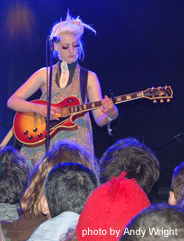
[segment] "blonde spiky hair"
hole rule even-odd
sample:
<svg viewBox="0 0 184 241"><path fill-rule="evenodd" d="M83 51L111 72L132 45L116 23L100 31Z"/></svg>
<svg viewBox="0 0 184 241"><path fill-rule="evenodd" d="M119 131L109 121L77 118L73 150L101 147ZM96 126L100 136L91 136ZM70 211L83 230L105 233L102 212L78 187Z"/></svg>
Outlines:
<svg viewBox="0 0 184 241"><path fill-rule="evenodd" d="M70 32L81 37L84 32L84 28L86 28L90 30L96 34L96 30L94 29L90 26L84 23L80 20L79 16L75 19L71 17L69 13L69 9L68 8L66 19L65 21L60 20L60 22L54 25L51 32L51 37L56 36L62 33L66 32Z"/></svg>
<svg viewBox="0 0 184 241"><path fill-rule="evenodd" d="M71 33L75 35L80 39L84 32L84 28L88 29L95 33L96 35L96 30L94 29L90 26L84 23L80 20L79 16L75 19L71 17L69 13L69 9L68 8L66 19L67 20L63 21L60 18L60 22L54 25L52 28L51 32L50 37L57 36L63 33ZM84 59L84 52L83 47L81 41L79 41L80 46L79 51L79 59ZM59 54L55 49L54 51L54 57L58 59L59 59Z"/></svg>

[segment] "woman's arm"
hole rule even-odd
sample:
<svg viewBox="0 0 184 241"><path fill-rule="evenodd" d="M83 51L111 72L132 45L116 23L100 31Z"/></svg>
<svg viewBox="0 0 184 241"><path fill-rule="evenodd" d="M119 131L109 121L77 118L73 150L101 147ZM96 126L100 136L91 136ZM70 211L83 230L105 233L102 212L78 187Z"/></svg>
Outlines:
<svg viewBox="0 0 184 241"><path fill-rule="evenodd" d="M106 125L109 121L108 117L112 118L110 119L115 119L118 115L118 111L117 107L113 104L112 100L110 100L106 95L105 98L102 100L102 99L102 96L100 84L98 78L96 74L90 71L88 73L88 81L87 90L89 102L95 102L95 101L103 100L102 101L102 106L99 109L93 110L92 114L93 112L94 119L97 125L101 127Z"/></svg>
<svg viewBox="0 0 184 241"><path fill-rule="evenodd" d="M46 80L46 68L42 68L34 73L15 93L9 98L7 103L8 107L18 112L34 112L46 117L47 115L47 107L42 105L36 104L25 100L30 97L39 89L45 84ZM51 118L55 120L55 116L54 116L56 112L60 112L56 109L57 108L51 107Z"/></svg>

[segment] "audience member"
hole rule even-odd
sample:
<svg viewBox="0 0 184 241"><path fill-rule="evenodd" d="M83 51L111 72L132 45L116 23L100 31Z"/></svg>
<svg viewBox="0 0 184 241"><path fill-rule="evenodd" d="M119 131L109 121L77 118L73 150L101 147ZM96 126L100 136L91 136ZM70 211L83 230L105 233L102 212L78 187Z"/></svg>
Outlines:
<svg viewBox="0 0 184 241"><path fill-rule="evenodd" d="M175 241L175 240L180 241L184 241L184 210L178 207L174 206L164 203L155 204L147 208L140 213L128 224L123 233L119 241L140 241L138 240L147 241L156 241L154 240L160 241L164 240Z"/></svg>
<svg viewBox="0 0 184 241"><path fill-rule="evenodd" d="M22 155L13 148L9 146L5 146L0 148L0 220L11 222L19 218L19 214L18 211L20 208L20 200L22 195L26 188L28 179L29 177L29 167L26 161Z"/></svg>
<svg viewBox="0 0 184 241"><path fill-rule="evenodd" d="M9 240L14 241L24 241L30 238L31 235L38 226L43 222L47 220L46 216L42 214L40 200L43 193L43 187L45 179L51 169L59 163L70 162L76 162L81 164L85 166L93 171L94 170L97 174L98 170L97 166L94 160L91 159L86 150L78 144L74 142L66 140L65 142L64 140L59 142L54 146L52 150L50 150L39 164L33 169L29 182L29 184L21 200L21 206L24 212L17 221L15 221L12 223L2 223L2 228L5 238L9 238Z"/></svg>
<svg viewBox="0 0 184 241"><path fill-rule="evenodd" d="M117 178L112 177L112 178L108 183L103 184L93 191L88 199L80 216L76 231L78 240L89 241L113 241L118 240L129 221L140 212L145 208L149 206L150 202L147 196L137 183L135 179L129 179L125 178L126 173L124 172Z"/></svg>
<svg viewBox="0 0 184 241"><path fill-rule="evenodd" d="M174 205L180 206L180 207L184 208L184 162L183 162L178 166L176 167L174 171L172 176L171 189L169 193L169 204Z"/></svg>
<svg viewBox="0 0 184 241"><path fill-rule="evenodd" d="M137 182L147 195L149 195L151 191L153 186L159 177L159 161L153 152L146 146L136 139L132 138L125 138L127 139L122 139L118 141L109 148L107 150L102 156L100 160L101 170L101 177L100 179L101 183L107 182L112 176L117 177L124 171L128 174L125 176L129 179L132 178L136 178Z"/></svg>
<svg viewBox="0 0 184 241"><path fill-rule="evenodd" d="M74 163L66 163L62 164L59 164L51 170L46 179L44 187L44 194L41 199L41 203L42 211L48 218L48 220L40 225L30 237L29 241L41 241L45 240L54 241L58 241L61 235L65 234L68 230L68 228L77 225L78 220L81 212L87 199L91 193L98 185L98 181L96 177L91 170L87 168L80 164Z"/></svg>

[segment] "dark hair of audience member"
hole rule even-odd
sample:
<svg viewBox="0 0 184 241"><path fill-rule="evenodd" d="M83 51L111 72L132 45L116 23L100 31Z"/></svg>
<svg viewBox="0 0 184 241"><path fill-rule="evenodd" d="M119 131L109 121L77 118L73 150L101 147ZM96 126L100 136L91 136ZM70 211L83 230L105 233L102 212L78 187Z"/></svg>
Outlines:
<svg viewBox="0 0 184 241"><path fill-rule="evenodd" d="M19 203L22 195L26 188L29 176L29 166L24 157L17 151L13 148L9 146L4 146L6 147L0 147L0 203L5 203L14 204Z"/></svg>
<svg viewBox="0 0 184 241"><path fill-rule="evenodd" d="M101 169L100 178L101 183L107 182L112 176L117 177L124 171L128 174L125 176L129 179L136 178L137 182L147 195L149 195L155 182L158 180L160 172L159 169L159 161L153 151L143 144L138 140L134 138L125 138L127 139L122 139L118 141L110 147L107 150L102 156L100 160L100 165Z"/></svg>
<svg viewBox="0 0 184 241"><path fill-rule="evenodd" d="M52 218L66 211L74 212L80 214L82 210L87 199L92 192L98 185L98 181L96 177L91 170L78 163L62 163L64 164L59 164L52 169L48 175L44 187L44 192L49 208L50 214Z"/></svg>
<svg viewBox="0 0 184 241"><path fill-rule="evenodd" d="M171 186L171 190L174 194L176 201L176 205L182 207L183 209L184 205L184 162L183 162L178 166L176 167L173 173L172 178Z"/></svg>
<svg viewBox="0 0 184 241"><path fill-rule="evenodd" d="M153 241L157 240L162 241L166 240L166 237L169 241L173 241L177 240L182 241L184 237L184 226L183 228L184 220L184 210L176 206L172 206L168 204L164 203L161 203L152 205L145 209L140 213L133 219L129 223L121 236L120 241L140 241L138 240L147 241ZM137 230L145 230L145 234L142 238L141 236L132 232Z"/></svg>

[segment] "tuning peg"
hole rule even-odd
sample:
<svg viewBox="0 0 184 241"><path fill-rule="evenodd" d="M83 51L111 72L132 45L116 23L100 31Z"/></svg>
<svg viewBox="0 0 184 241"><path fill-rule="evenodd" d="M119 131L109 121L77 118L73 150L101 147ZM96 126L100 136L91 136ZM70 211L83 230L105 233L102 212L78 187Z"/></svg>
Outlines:
<svg viewBox="0 0 184 241"><path fill-rule="evenodd" d="M165 101L162 99L161 98L160 103L163 103Z"/></svg>
<svg viewBox="0 0 184 241"><path fill-rule="evenodd" d="M170 101L170 99L167 99L168 104Z"/></svg>
<svg viewBox="0 0 184 241"><path fill-rule="evenodd" d="M157 100L153 100L153 103L157 103Z"/></svg>

